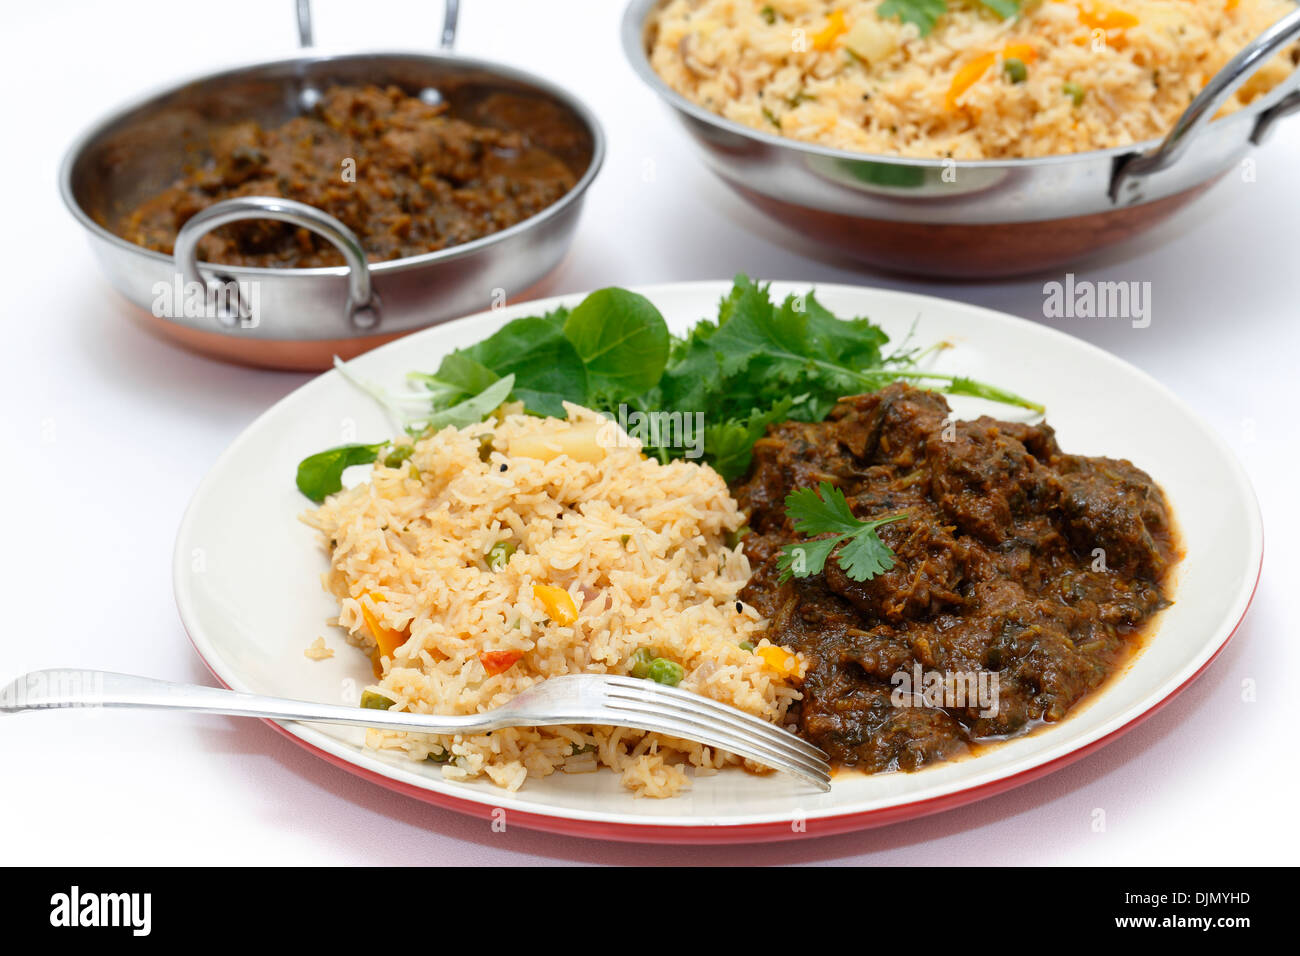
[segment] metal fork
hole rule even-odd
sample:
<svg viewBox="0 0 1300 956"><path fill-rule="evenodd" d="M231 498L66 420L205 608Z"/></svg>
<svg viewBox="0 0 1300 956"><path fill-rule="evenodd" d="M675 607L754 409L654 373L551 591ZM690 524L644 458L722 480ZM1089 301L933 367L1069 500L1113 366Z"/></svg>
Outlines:
<svg viewBox="0 0 1300 956"><path fill-rule="evenodd" d="M471 734L506 728L569 725L620 726L695 741L794 775L827 792L830 788L830 768L824 753L793 734L742 711L700 695L648 681L613 675L568 675L549 678L524 691L503 706L475 715L417 714L275 698L210 687L93 670L56 669L30 672L0 690L0 713L63 708L107 707L157 709L339 724L439 734Z"/></svg>

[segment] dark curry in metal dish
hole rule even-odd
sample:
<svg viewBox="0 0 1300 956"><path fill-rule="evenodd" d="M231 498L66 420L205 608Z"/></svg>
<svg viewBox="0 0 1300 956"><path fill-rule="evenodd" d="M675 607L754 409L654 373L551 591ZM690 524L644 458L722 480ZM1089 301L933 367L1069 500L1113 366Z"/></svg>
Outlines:
<svg viewBox="0 0 1300 956"><path fill-rule="evenodd" d="M1155 614L1169 604L1168 573L1180 556L1165 496L1150 477L1127 461L1069 455L1060 450L1051 427L992 420L953 421L944 397L897 383L875 393L843 400L823 423L789 422L774 426L755 444L753 468L735 492L753 530L743 541L755 572L741 596L769 619L768 639L803 654L810 662L792 712L797 731L840 764L869 771L910 770L970 752L980 745L1059 720L1124 664ZM853 581L832 558L820 574L781 581L780 551L799 539L785 510L787 494L827 482L842 490L855 516L905 515L880 527L878 536L894 551L894 565L868 581ZM965 707L897 705L896 675L922 672L998 675L996 715L972 700Z"/></svg>
<svg viewBox="0 0 1300 956"><path fill-rule="evenodd" d="M356 234L371 261L393 260L438 251L495 233L543 211L573 188L578 178L560 157L573 143L551 142L573 124L547 123L545 136L534 135L528 124L510 125L519 109L502 100L501 124L478 124L450 116L446 102L432 105L395 87L336 86L326 89L315 111L270 128L251 121L225 126L200 147L195 160L171 186L127 211L113 227L116 233L134 244L170 254L179 229L192 215L221 200L247 196L271 196L303 202L338 218ZM301 268L341 265L342 257L327 241L304 229L272 220L251 220L222 227L201 238L198 250L203 261L242 266ZM485 104L484 115L492 115L492 104Z"/></svg>

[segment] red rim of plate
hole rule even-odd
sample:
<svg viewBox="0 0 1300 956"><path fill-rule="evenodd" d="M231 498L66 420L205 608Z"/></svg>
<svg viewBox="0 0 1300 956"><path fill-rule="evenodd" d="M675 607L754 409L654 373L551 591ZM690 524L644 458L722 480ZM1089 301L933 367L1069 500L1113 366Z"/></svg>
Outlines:
<svg viewBox="0 0 1300 956"><path fill-rule="evenodd" d="M1049 761L1008 776L946 794L875 809L816 817L802 821L803 829L796 830L789 819L759 823L698 825L639 824L589 820L510 809L507 816L510 824L554 834L624 842L668 842L691 845L762 843L834 835L879 827L949 810L1003 793L1059 770L1090 754L1123 735L1163 708L1210 667L1232 640L1247 617L1262 575L1263 547L1251 593L1237 622L1203 665L1184 682L1123 725L1100 738ZM393 791L447 809L489 820L496 810L490 805L415 786L370 770L313 745L278 722L267 718L264 722L303 749L348 772ZM217 682L228 688L187 630L187 639Z"/></svg>

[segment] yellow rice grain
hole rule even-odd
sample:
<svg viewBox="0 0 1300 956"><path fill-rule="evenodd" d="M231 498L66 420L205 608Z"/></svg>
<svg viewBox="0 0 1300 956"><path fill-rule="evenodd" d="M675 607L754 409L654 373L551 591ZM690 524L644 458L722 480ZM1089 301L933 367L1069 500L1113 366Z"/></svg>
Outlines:
<svg viewBox="0 0 1300 956"><path fill-rule="evenodd" d="M751 572L741 548L727 548L725 539L744 519L716 471L689 461L660 462L642 455L638 444L609 423L591 462L560 454L550 460L506 453L513 447L537 447L538 440L564 445L573 431L604 422L592 411L568 405L568 421L509 414L463 429L448 428L416 442L412 468L375 465L368 481L333 496L303 519L319 530L331 560L323 584L340 602L337 622L362 649L376 649L361 610L364 601L380 627L408 635L392 657L381 657L382 677L373 688L411 712L469 714L496 707L546 677L579 672L626 674L637 648L649 647L684 667L682 687L779 723L798 692L738 643L755 640L764 623L752 607L738 608L736 596ZM608 766L639 796L669 797L689 785L688 767L709 771L741 761L694 743L618 727L512 728L490 734L442 736L369 730L368 745L403 752L416 760L451 753L441 772L450 779L486 778L509 791L558 770L579 773ZM539 584L563 588L579 610L571 627L551 621L532 588ZM502 673L489 675L479 654L512 650L523 656ZM510 541L517 549L500 570L489 569L485 555L499 541ZM491 436L492 451L481 456L482 436Z"/></svg>
<svg viewBox="0 0 1300 956"><path fill-rule="evenodd" d="M1043 156L1117 147L1163 136L1201 88L1235 53L1294 7L1292 0L1113 0L1106 5L1137 18L1137 25L1096 33L1095 0L1027 0L1020 17L1003 20L979 4L954 0L927 37L915 25L879 17L880 0L670 0L659 14L650 55L653 67L678 93L722 116L755 129L834 148L878 154L928 158L976 159ZM1233 112L1270 90L1294 68L1295 50L1280 54L1233 95L1223 112ZM1001 66L1010 44L1028 44L1034 49L1024 82L1013 83ZM954 79L965 66L991 54L995 60L951 103ZM846 28L827 43L814 43L838 11ZM1083 90L1083 101L1076 105L1066 85Z"/></svg>

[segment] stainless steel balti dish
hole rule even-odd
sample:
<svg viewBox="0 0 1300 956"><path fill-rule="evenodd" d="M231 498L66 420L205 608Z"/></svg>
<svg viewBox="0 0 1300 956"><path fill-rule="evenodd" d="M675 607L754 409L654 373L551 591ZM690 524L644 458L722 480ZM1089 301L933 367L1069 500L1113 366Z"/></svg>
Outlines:
<svg viewBox="0 0 1300 956"><path fill-rule="evenodd" d="M759 131L721 117L678 94L654 71L649 56L662 0L630 0L622 24L622 44L634 70L673 110L701 148L711 169L751 203L783 223L838 252L886 269L944 277L987 277L1029 273L1060 265L1150 229L1208 188L1266 136L1280 118L1300 109L1300 71L1247 107L1218 120L1212 119L1227 99L1273 56L1300 38L1300 8L1283 18L1230 61L1192 102L1165 139L1105 150L1028 159L960 161L875 155L814 145Z"/></svg>
<svg viewBox="0 0 1300 956"><path fill-rule="evenodd" d="M578 99L547 81L517 69L452 53L458 2L447 0L441 52L308 53L199 77L141 99L94 125L67 153L59 176L63 199L85 229L106 276L120 293L147 312L143 319L171 339L216 357L259 366L301 369L326 368L335 354L347 358L405 333L483 308L495 298L520 296L558 264L569 244L586 190L602 165L605 139L596 118ZM425 254L369 264L356 236L337 219L311 206L275 197L245 197L215 203L184 223L170 256L130 243L107 228L118 215L170 185L214 130L249 119L271 127L308 112L322 89L333 84L397 85L410 95L447 100L450 115L489 126L484 104L526 122L565 123L572 146L556 152L577 182L562 198L529 218L485 237ZM317 232L344 253L345 267L275 268L212 265L196 261L197 242L210 230L239 219L284 220ZM216 314L188 315L176 295L161 316L159 289L189 282L212 288ZM301 46L311 46L310 10L305 0L297 3ZM257 314L241 299L238 290L256 288Z"/></svg>

